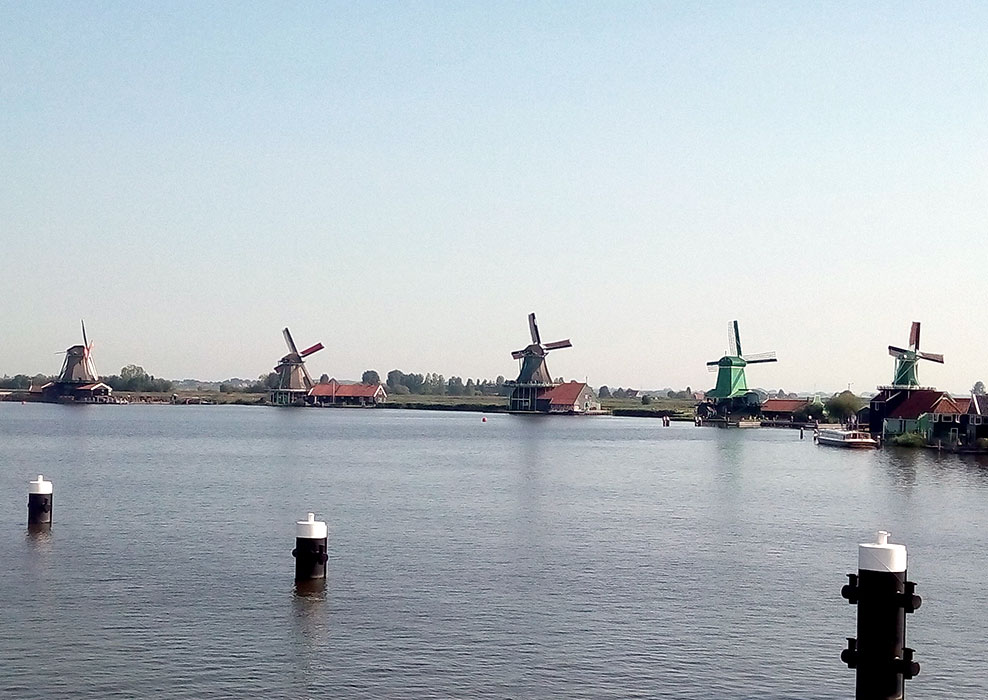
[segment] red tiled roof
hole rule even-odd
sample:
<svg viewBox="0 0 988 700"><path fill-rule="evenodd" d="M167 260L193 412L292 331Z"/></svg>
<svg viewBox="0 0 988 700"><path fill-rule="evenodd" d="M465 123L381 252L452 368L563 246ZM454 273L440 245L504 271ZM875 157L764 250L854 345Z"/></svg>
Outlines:
<svg viewBox="0 0 988 700"><path fill-rule="evenodd" d="M378 392L383 390L379 384L340 384L333 379L330 382L313 386L309 393L310 396L332 396L348 398L373 398Z"/></svg>
<svg viewBox="0 0 988 700"><path fill-rule="evenodd" d="M111 388L103 382L96 382L98 383L93 383L81 386L75 390L80 390L89 391L94 390L100 387Z"/></svg>
<svg viewBox="0 0 988 700"><path fill-rule="evenodd" d="M955 399L945 395L934 405L933 413L944 414L963 414L967 413L970 406L971 398L961 398Z"/></svg>
<svg viewBox="0 0 988 700"><path fill-rule="evenodd" d="M909 397L893 411L889 414L888 418L907 419L915 419L925 413L929 413L933 407L942 397L946 396L945 392L933 390L917 390L911 392Z"/></svg>
<svg viewBox="0 0 988 700"><path fill-rule="evenodd" d="M576 404L587 383L571 382L558 385L550 389L543 390L539 394L539 399L550 399L550 405L565 405L570 406Z"/></svg>
<svg viewBox="0 0 988 700"><path fill-rule="evenodd" d="M309 396L331 396L335 395L340 386L338 382L334 379L332 379L328 382L314 385L309 392Z"/></svg>
<svg viewBox="0 0 988 700"><path fill-rule="evenodd" d="M768 412L789 413L793 413L807 406L809 402L807 399L789 399L769 398L762 404L761 409L763 413Z"/></svg>

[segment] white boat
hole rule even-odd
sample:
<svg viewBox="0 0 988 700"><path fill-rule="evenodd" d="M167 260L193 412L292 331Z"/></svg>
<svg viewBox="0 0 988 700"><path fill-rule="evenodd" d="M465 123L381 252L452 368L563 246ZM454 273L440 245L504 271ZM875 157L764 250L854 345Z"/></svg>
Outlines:
<svg viewBox="0 0 988 700"><path fill-rule="evenodd" d="M878 447L879 443L867 432L855 430L821 429L816 436L818 444L843 447L862 448L871 448Z"/></svg>

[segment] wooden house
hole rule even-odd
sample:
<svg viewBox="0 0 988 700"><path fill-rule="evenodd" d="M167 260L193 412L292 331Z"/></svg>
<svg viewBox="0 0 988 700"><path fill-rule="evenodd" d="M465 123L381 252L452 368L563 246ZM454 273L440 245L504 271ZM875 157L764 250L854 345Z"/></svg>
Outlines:
<svg viewBox="0 0 988 700"><path fill-rule="evenodd" d="M568 382L544 389L539 394L536 401L537 410L549 413L577 414L598 412L602 409L599 399L594 391L588 384L579 382Z"/></svg>
<svg viewBox="0 0 988 700"><path fill-rule="evenodd" d="M382 384L342 384L333 379L328 382L314 385L308 393L308 404L319 406L373 406L385 403L388 396Z"/></svg>

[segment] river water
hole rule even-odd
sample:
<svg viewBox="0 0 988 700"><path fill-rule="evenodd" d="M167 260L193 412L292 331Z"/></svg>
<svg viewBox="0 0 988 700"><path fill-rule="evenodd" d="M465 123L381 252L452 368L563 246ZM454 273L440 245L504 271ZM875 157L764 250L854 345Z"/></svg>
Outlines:
<svg viewBox="0 0 988 700"><path fill-rule="evenodd" d="M975 459L896 449L855 452L817 446L790 430L727 431L634 418L523 417L393 410L306 410L227 406L64 406L0 403L0 697L7 698L467 698L852 698L854 675L838 659L847 637L855 635L855 608L839 597L846 573L856 570L856 546L884 528L909 548L909 573L925 603L908 621L908 641L923 669L906 694L927 700L986 697L985 631L988 627L988 465ZM331 560L324 590L297 591L293 584L294 522L310 510L329 523ZM27 482L41 473L54 482L54 525L47 535L28 534L25 526Z"/></svg>

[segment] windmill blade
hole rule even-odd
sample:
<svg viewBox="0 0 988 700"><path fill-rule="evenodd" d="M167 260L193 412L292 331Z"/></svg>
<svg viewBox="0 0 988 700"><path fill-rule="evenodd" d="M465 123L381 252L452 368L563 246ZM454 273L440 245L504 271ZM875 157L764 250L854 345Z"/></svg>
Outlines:
<svg viewBox="0 0 988 700"><path fill-rule="evenodd" d="M762 357L764 358L747 360L746 361L747 364L756 364L761 363L776 362L778 361L776 357Z"/></svg>
<svg viewBox="0 0 988 700"><path fill-rule="evenodd" d="M88 348L90 346L89 345L85 328L84 320L81 321L83 339L84 341L84 346Z"/></svg>
<svg viewBox="0 0 988 700"><path fill-rule="evenodd" d="M907 350L893 346L888 346L888 350L890 355L897 358L905 357L909 352Z"/></svg>
<svg viewBox="0 0 988 700"><path fill-rule="evenodd" d="M568 339L556 341L548 343L543 346L545 350L559 349L562 348L572 347L572 342Z"/></svg>
<svg viewBox="0 0 988 700"><path fill-rule="evenodd" d="M728 323L728 351L730 356L741 356L741 349L738 326L738 322L736 320Z"/></svg>
<svg viewBox="0 0 988 700"><path fill-rule="evenodd" d="M286 326L283 330L283 334L287 345L290 352L294 354L298 355L298 351L289 330Z"/></svg>
<svg viewBox="0 0 988 700"><path fill-rule="evenodd" d="M717 363L716 362L714 363L707 363L707 370L712 373L718 371L719 368Z"/></svg>
<svg viewBox="0 0 988 700"><path fill-rule="evenodd" d="M522 359L525 355L525 351L523 350L516 350L518 351L513 351L511 354L512 358L518 360L518 359Z"/></svg>
<svg viewBox="0 0 988 700"><path fill-rule="evenodd" d="M316 343L316 344L304 350L300 353L300 357L304 358L324 348L323 343Z"/></svg>
<svg viewBox="0 0 988 700"><path fill-rule="evenodd" d="M719 366L720 361L718 360L716 361L710 361L705 364L709 367L715 367Z"/></svg>
<svg viewBox="0 0 988 700"><path fill-rule="evenodd" d="M540 337L538 327L536 321L536 317L534 312L529 314L529 323L532 341L535 344L541 344Z"/></svg>
<svg viewBox="0 0 988 700"><path fill-rule="evenodd" d="M308 389L312 388L313 384L312 380L304 363L304 362L299 365L301 368L306 379L306 385Z"/></svg>
<svg viewBox="0 0 988 700"><path fill-rule="evenodd" d="M918 350L920 342L920 322L913 322L911 327L909 345L911 350Z"/></svg>
<svg viewBox="0 0 988 700"><path fill-rule="evenodd" d="M776 361L776 354L774 351L753 354L749 356L744 356L743 358L748 364L768 361Z"/></svg>
<svg viewBox="0 0 988 700"><path fill-rule="evenodd" d="M917 357L942 364L944 363L944 358L942 354L929 353L923 352L918 352Z"/></svg>

